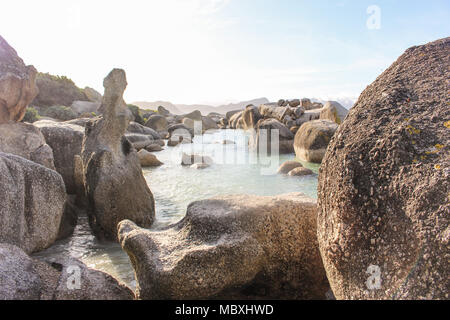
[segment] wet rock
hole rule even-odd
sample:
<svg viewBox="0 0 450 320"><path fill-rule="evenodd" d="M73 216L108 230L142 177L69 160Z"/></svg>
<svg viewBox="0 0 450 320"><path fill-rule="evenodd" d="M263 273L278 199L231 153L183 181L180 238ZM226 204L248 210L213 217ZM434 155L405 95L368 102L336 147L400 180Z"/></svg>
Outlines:
<svg viewBox="0 0 450 320"><path fill-rule="evenodd" d="M307 168L302 167L298 167L288 172L289 177L290 176L303 176L312 175L313 173L313 171Z"/></svg>
<svg viewBox="0 0 450 320"><path fill-rule="evenodd" d="M36 96L38 91L35 81L37 72L33 66L25 66L23 60L18 56L16 51L8 44L4 38L0 36L0 124L12 121L21 121L25 114L27 107Z"/></svg>
<svg viewBox="0 0 450 320"><path fill-rule="evenodd" d="M450 59L450 37L424 45L410 48L363 92L332 140L320 170L318 192L320 207L318 222L318 233L320 248L332 289L337 299L449 299L449 198L450 187L449 180L450 164L449 149L450 133L448 97L448 86Z"/></svg>
<svg viewBox="0 0 450 320"><path fill-rule="evenodd" d="M117 225L121 220L128 219L143 227L149 227L153 222L155 214L154 199L143 175L137 154L131 144L124 136L130 122L130 113L122 97L127 84L125 73L122 69L114 69L104 80L105 91L101 108L103 115L102 119L87 124L82 154L86 190L89 203L88 217L90 225L94 233L99 239L116 240Z"/></svg>
<svg viewBox="0 0 450 320"><path fill-rule="evenodd" d="M43 135L39 129L33 125L24 123L9 122L7 123L0 124L0 152L8 153L16 155L37 163L51 169L55 169L54 158L53 152L51 148L47 143Z"/></svg>
<svg viewBox="0 0 450 320"><path fill-rule="evenodd" d="M203 163L195 163L189 167L191 168L201 170L201 169L205 169L211 166L209 165L211 164Z"/></svg>
<svg viewBox="0 0 450 320"><path fill-rule="evenodd" d="M178 223L160 231L152 231L140 228L130 221L122 221L119 227L119 236L122 247L129 255L137 276L137 297L141 299L262 299L266 298L283 299L324 299L329 288L319 252L316 233L316 221L317 207L315 201L298 193L274 197L264 197L241 195L227 196L191 203L188 208L186 217Z"/></svg>
<svg viewBox="0 0 450 320"><path fill-rule="evenodd" d="M278 170L278 173L281 174L287 174L292 170L299 167L303 167L302 164L296 161L285 161L280 167Z"/></svg>
<svg viewBox="0 0 450 320"><path fill-rule="evenodd" d="M53 244L57 237L66 198L66 192L62 177L55 171L18 156L4 153L0 153L0 204L0 242L13 244L19 247L27 253L37 252L46 248Z"/></svg>
<svg viewBox="0 0 450 320"><path fill-rule="evenodd" d="M213 164L213 160L211 157L202 155L194 154L189 154L183 153L182 156L181 164L184 166L191 165L199 163L200 164L206 164L210 165Z"/></svg>
<svg viewBox="0 0 450 320"><path fill-rule="evenodd" d="M336 123L326 120L313 120L302 125L296 134L295 137L294 147L297 158L306 161L316 163L321 163L329 143L335 132L338 126Z"/></svg>

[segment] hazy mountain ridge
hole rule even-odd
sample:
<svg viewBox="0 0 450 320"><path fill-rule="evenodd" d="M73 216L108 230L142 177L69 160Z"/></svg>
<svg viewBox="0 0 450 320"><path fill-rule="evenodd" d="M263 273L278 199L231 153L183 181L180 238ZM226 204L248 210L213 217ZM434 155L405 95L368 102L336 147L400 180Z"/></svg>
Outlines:
<svg viewBox="0 0 450 320"><path fill-rule="evenodd" d="M174 104L170 102L162 101L149 102L143 101L133 102L133 104L138 106L143 109L152 109L154 110L158 108L158 106L162 106L169 110L171 113L178 114L182 114L189 113L198 109L204 116L212 112L216 112L221 114L225 114L227 112L240 109L244 109L247 105L252 104L257 106L270 102L267 98L252 99L254 100L243 101L236 103L232 103L224 105L216 106L197 104L187 105L189 104Z"/></svg>
<svg viewBox="0 0 450 320"><path fill-rule="evenodd" d="M142 109L149 109L156 110L160 106L164 107L174 114L184 114L189 113L198 109L204 116L212 112L216 112L222 114L235 110L244 109L247 105L252 104L257 106L271 102L266 98L259 98L256 99L223 105L218 106L214 106L201 104L174 104L170 102L164 101L159 101L149 102L143 101L133 102L133 104L138 106ZM333 100L338 102L342 105L347 109L350 109L352 107L356 100L352 98L339 98ZM324 103L329 100L327 100L316 98L312 98L311 101Z"/></svg>

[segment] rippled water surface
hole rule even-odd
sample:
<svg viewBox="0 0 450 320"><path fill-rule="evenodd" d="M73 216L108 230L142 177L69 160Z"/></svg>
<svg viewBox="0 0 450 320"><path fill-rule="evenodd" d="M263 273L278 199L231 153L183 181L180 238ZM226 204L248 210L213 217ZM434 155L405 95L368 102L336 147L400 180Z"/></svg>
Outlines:
<svg viewBox="0 0 450 320"><path fill-rule="evenodd" d="M274 195L292 192L302 192L313 198L317 198L317 175L302 177L292 177L277 175L276 171L282 162L296 158L294 154L289 155L257 156L248 149L247 135L241 130L222 130L200 136L195 138L193 144L180 145L173 148L167 147L162 151L154 154L165 164L157 168L144 169L144 174L148 184L154 195L156 207L156 222L152 228L156 229L169 225L183 218L188 204L194 201L221 195L234 194ZM106 272L134 287L134 275L127 254L123 252L118 244L112 243L100 243L91 235L86 217L80 217L78 226L70 239L58 242L47 250L37 255L49 258L61 255L69 255L82 260L89 266ZM211 167L201 170L181 166L181 158L182 152L207 155L213 158L214 163ZM302 164L317 173L318 165L307 163ZM235 144L222 144L223 139L235 142Z"/></svg>

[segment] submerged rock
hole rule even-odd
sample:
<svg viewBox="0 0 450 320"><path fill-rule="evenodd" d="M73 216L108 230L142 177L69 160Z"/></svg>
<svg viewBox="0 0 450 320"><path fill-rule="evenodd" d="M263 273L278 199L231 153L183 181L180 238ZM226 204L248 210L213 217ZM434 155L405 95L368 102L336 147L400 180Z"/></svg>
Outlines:
<svg viewBox="0 0 450 320"><path fill-rule="evenodd" d="M213 160L211 157L202 155L194 154L189 154L183 153L182 156L181 164L184 166L185 166L189 165L190 166L194 164L206 164L210 165L213 164Z"/></svg>
<svg viewBox="0 0 450 320"><path fill-rule="evenodd" d="M284 298L297 299L324 299L329 287L319 253L316 232L316 221L317 207L315 201L301 194L297 193L274 197L265 197L241 195L227 196L192 203L188 206L186 217L180 222L161 231L152 231L140 228L130 221L123 221L119 227L119 236L122 247L128 254L135 270L137 279L137 297L141 299L209 299L213 298L232 299Z"/></svg>
<svg viewBox="0 0 450 320"><path fill-rule="evenodd" d="M313 171L307 168L301 167L297 167L288 172L288 175L291 176L301 176L312 175L313 173Z"/></svg>
<svg viewBox="0 0 450 320"><path fill-rule="evenodd" d="M50 246L57 238L66 198L65 186L62 177L55 171L15 155L0 153L0 242L14 244L28 253L40 251Z"/></svg>
<svg viewBox="0 0 450 320"><path fill-rule="evenodd" d="M278 173L281 174L287 174L292 170L299 167L303 167L304 166L300 163L296 161L285 161L280 167L278 170Z"/></svg>
<svg viewBox="0 0 450 320"><path fill-rule="evenodd" d="M24 123L9 122L9 123L0 124L0 152L13 154L37 163L42 165L50 169L55 169L54 156L52 149L47 143L44 136L38 128L33 125Z"/></svg>
<svg viewBox="0 0 450 320"><path fill-rule="evenodd" d="M150 227L153 222L155 215L154 199L143 175L137 154L130 143L124 136L129 124L130 113L122 97L127 84L125 72L119 69L114 69L104 80L105 91L101 108L104 118L87 124L82 153L86 190L90 206L88 212L90 225L95 235L100 239L117 240L117 224L124 219L128 219L143 227Z"/></svg>
<svg viewBox="0 0 450 320"><path fill-rule="evenodd" d="M142 167L154 167L163 165L163 163L157 159L157 157L151 153L146 150L143 149L138 152L138 156Z"/></svg>
<svg viewBox="0 0 450 320"><path fill-rule="evenodd" d="M448 85L450 61L450 37L421 46L410 48L374 82L366 88L333 138L320 170L318 191L320 208L318 220L318 233L320 248L332 289L337 299L449 299L449 198L450 186L449 182L450 162L449 150L450 132L448 94Z"/></svg>
<svg viewBox="0 0 450 320"><path fill-rule="evenodd" d="M294 148L297 157L302 160L315 163L321 163L329 143L338 127L338 125L334 122L326 120L315 120L303 124L298 131L295 136Z"/></svg>
<svg viewBox="0 0 450 320"><path fill-rule="evenodd" d="M21 121L25 114L27 107L36 96L38 91L35 81L37 72L33 66L25 66L23 60L19 57L14 49L8 44L4 38L0 36L0 124L10 121Z"/></svg>

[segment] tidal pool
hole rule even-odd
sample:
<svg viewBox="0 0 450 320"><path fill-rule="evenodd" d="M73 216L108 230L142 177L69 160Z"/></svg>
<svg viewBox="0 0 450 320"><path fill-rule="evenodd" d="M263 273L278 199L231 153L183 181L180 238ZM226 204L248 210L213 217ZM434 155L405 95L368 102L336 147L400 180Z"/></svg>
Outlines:
<svg viewBox="0 0 450 320"><path fill-rule="evenodd" d="M275 195L293 192L302 192L311 197L317 198L317 174L319 165L302 162L304 166L314 171L315 175L303 177L291 177L276 174L276 170L285 160L295 160L295 154L283 155L259 155L248 149L248 134L241 130L221 130L194 137L193 144L186 144L173 147L166 147L163 151L154 153L165 165L155 168L143 168L144 175L155 198L156 212L156 222L151 229L158 229L176 222L184 217L188 204L194 201L210 198L215 196L232 194ZM91 234L86 217L81 216L72 238L57 242L50 248L35 255L52 259L63 255L67 255L80 259L90 267L106 272L126 283L131 287L135 286L134 273L127 255L117 243L101 243ZM183 152L190 154L194 153L210 156L215 163L208 168L200 170L181 165L181 157ZM225 139L235 144L221 144Z"/></svg>

